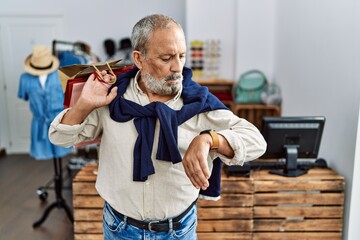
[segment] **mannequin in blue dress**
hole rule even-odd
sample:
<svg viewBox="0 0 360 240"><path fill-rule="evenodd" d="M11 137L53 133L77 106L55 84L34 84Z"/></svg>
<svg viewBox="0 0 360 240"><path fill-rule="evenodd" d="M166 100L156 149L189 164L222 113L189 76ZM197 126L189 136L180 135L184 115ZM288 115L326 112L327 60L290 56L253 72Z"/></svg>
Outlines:
<svg viewBox="0 0 360 240"><path fill-rule="evenodd" d="M44 160L63 157L71 151L71 148L66 148L54 145L49 141L48 134L48 130L51 122L57 114L63 110L63 105L64 97L59 76L57 70L59 66L59 62L57 58L51 54L50 49L46 46L39 45L34 47L33 52L25 59L24 65L25 73L21 74L18 92L18 97L26 101L29 101L30 109L33 115L31 126L31 138L30 155L37 160Z"/></svg>
<svg viewBox="0 0 360 240"><path fill-rule="evenodd" d="M66 148L54 145L49 140L48 135L48 131L50 124L57 114L63 110L64 97L59 76L57 70L59 66L59 61L56 57L52 55L50 50L47 46L40 45L33 47L33 52L25 59L24 68L26 72L21 75L18 93L18 97L26 101L29 101L30 109L33 115L31 126L31 138L30 155L37 160L42 160L53 159L54 165L54 188L56 201L49 205L45 210L41 218L32 224L34 228L40 226L46 219L52 209L57 208L63 208L71 222L73 222L73 216L71 211L65 200L62 196L62 190L63 186L62 179L62 157L70 152L73 148Z"/></svg>

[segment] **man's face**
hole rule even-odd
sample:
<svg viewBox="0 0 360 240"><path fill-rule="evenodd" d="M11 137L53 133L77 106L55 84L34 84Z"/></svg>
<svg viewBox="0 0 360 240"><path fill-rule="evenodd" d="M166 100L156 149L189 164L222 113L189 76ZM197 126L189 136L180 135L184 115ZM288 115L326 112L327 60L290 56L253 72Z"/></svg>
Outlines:
<svg viewBox="0 0 360 240"><path fill-rule="evenodd" d="M172 28L158 30L154 32L147 47L147 54L143 61L141 72L141 76L146 88L152 92L161 95L171 95L175 94L180 90L183 78L182 75L182 71L185 63L186 47L185 37L182 30L177 25L172 25Z"/></svg>

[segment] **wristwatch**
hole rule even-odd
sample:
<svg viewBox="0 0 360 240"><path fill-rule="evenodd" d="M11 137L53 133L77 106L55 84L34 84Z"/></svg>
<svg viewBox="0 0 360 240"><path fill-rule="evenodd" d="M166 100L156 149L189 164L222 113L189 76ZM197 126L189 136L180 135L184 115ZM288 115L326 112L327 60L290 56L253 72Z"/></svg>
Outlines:
<svg viewBox="0 0 360 240"><path fill-rule="evenodd" d="M201 131L200 134L200 135L203 134L210 134L210 135L212 138L213 143L212 144L210 147L210 152L216 152L218 150L219 146L219 137L216 131L208 129L208 130Z"/></svg>

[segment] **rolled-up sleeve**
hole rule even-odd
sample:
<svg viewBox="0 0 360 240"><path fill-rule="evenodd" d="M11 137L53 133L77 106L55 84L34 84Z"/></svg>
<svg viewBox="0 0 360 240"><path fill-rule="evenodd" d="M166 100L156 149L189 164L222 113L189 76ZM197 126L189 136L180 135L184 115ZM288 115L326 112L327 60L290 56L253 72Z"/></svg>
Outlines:
<svg viewBox="0 0 360 240"><path fill-rule="evenodd" d="M267 144L265 140L259 130L253 124L242 118L240 118L229 111L223 111L215 111L209 112L208 117L210 118L210 122L214 123L213 129L223 136L224 136L227 141L234 152L234 156L231 158L228 157L219 153L212 153L214 157L219 157L225 164L230 165L242 165L246 162L256 159L260 157L264 154L266 150Z"/></svg>
<svg viewBox="0 0 360 240"><path fill-rule="evenodd" d="M71 125L62 124L61 122L63 117L69 109L65 109L55 117L51 124L49 128L49 138L52 143L56 145L67 147L73 146L82 142L87 141L93 140L101 134L102 128L99 119L99 115L97 110L92 111L89 115L81 124Z"/></svg>

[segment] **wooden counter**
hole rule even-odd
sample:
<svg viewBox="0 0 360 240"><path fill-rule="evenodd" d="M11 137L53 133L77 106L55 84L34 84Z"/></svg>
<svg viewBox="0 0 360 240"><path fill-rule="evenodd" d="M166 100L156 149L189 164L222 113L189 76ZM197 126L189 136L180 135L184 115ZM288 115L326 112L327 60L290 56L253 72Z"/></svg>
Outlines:
<svg viewBox="0 0 360 240"><path fill-rule="evenodd" d="M271 174L266 170L251 171L249 178L229 176L224 173L222 179L222 197L220 201L214 202L199 200L198 209L199 217L198 232L199 240L215 239L230 240L240 239L269 240L278 240L282 239L291 240L298 240L305 239L318 240L323 239L342 240L344 200L344 178L330 169L315 168L309 170L308 174L297 177L287 177Z"/></svg>
<svg viewBox="0 0 360 240"><path fill-rule="evenodd" d="M222 191L221 200L215 201L198 200L198 226L197 230L199 240L248 240L252 239L257 240L278 240L282 239L293 240L309 239L316 240L342 240L345 179L330 169L315 168L309 170L308 174L297 177L285 177L271 174L266 170L252 171L248 177L228 176L224 172L222 178ZM94 186L96 177L94 173L98 165L87 165L78 173L73 181L74 228L75 240L92 240L103 239L102 230L102 210L104 202L97 193Z"/></svg>

